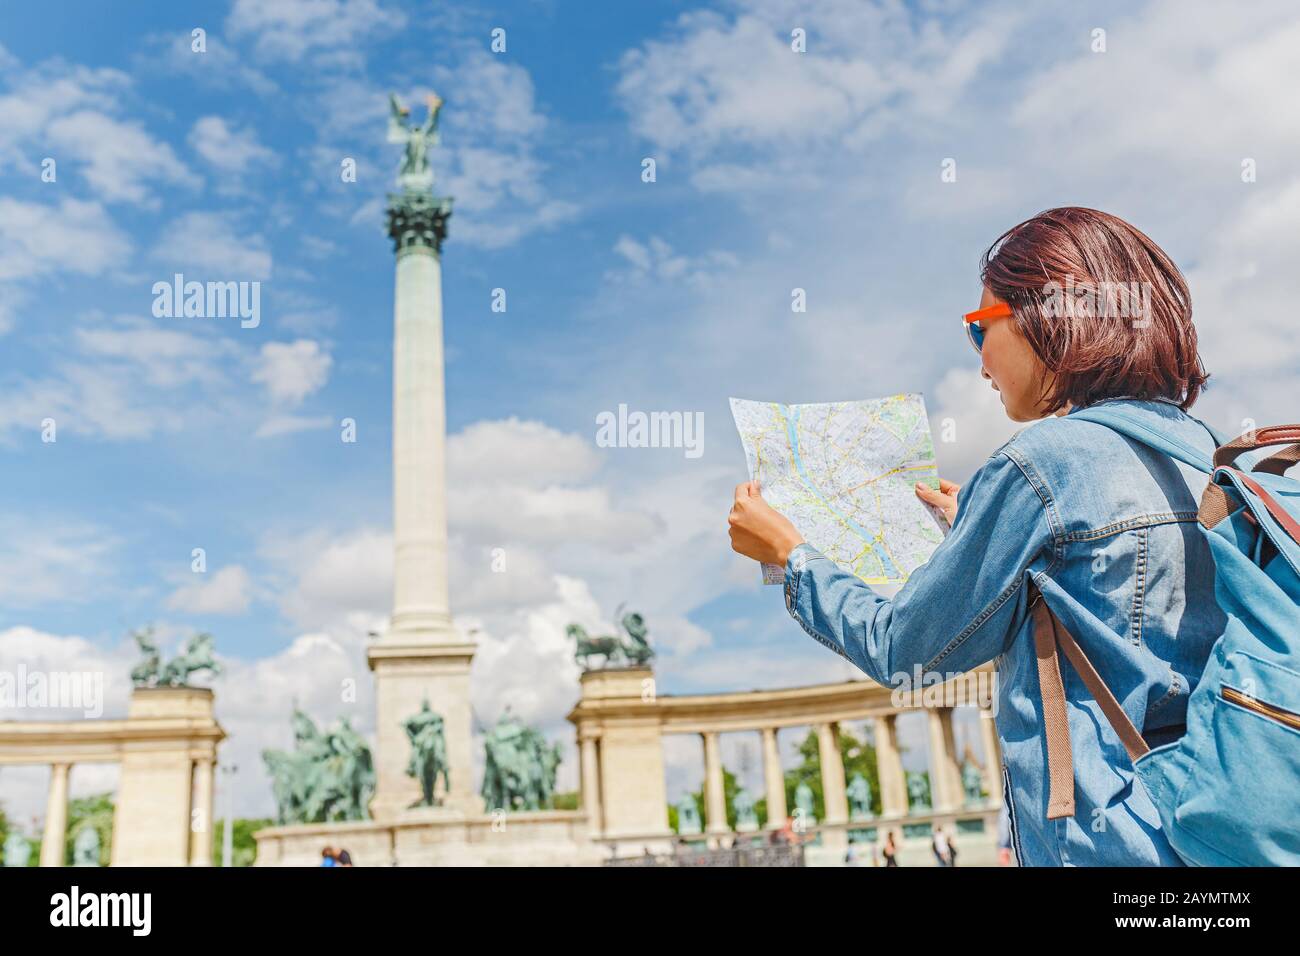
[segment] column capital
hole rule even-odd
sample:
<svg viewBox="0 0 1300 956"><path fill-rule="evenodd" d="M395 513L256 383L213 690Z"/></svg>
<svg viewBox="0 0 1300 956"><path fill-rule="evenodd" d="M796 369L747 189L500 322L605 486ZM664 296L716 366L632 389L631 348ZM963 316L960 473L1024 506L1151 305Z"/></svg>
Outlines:
<svg viewBox="0 0 1300 956"><path fill-rule="evenodd" d="M414 190L405 190L400 193L389 193L387 209L387 232L394 242L394 251L400 255L405 252L426 249L439 256L442 244L447 235L447 222L452 212L452 200L448 197L438 197L429 192Z"/></svg>

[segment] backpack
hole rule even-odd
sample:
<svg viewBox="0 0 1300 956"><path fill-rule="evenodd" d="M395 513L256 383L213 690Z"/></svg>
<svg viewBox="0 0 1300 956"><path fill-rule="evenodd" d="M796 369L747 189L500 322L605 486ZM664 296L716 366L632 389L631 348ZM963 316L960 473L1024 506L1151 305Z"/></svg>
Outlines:
<svg viewBox="0 0 1300 956"><path fill-rule="evenodd" d="M1075 815L1072 758L1058 650L1068 658L1124 744L1136 775L1157 809L1166 838L1186 864L1208 866L1300 865L1300 480L1284 476L1286 469L1300 461L1300 424L1261 428L1227 442L1210 429L1217 446L1213 460L1117 407L1094 407L1073 413L1206 473L1209 479L1199 506L1198 523L1208 542L1215 564L1215 598L1227 622L1189 699L1185 736L1151 750L1074 640L1032 584L1029 593L1043 710L1049 773L1048 820ZM1242 452L1277 445L1290 446L1256 462L1248 472L1236 463Z"/></svg>

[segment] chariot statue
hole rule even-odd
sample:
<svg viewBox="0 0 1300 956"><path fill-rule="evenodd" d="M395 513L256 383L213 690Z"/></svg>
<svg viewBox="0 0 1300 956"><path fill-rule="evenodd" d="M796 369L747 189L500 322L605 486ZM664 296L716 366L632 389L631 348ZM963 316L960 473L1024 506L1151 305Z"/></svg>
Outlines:
<svg viewBox="0 0 1300 956"><path fill-rule="evenodd" d="M158 645L154 640L152 629L148 628L131 634L144 657L131 671L130 676L135 687L186 687L190 675L202 671L207 671L216 677L222 670L213 653L213 636L207 633L197 633L187 641L182 653L164 665Z"/></svg>
<svg viewBox="0 0 1300 956"><path fill-rule="evenodd" d="M570 624L566 630L567 637L575 642L575 661L586 670L596 669L591 662L593 657L602 657L601 668L616 666L644 666L654 659L655 653L647 639L648 630L641 615L634 612L622 614L623 607L621 604L615 615L624 634L591 637L581 625L576 623Z"/></svg>

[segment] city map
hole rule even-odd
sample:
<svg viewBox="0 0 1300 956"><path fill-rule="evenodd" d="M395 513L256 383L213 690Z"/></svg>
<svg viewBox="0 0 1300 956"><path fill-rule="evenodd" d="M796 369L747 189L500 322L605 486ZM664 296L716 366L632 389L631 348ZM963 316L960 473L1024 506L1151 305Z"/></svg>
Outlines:
<svg viewBox="0 0 1300 956"><path fill-rule="evenodd" d="M923 396L911 393L859 401L795 405L731 399L731 409L744 447L751 479L758 479L764 500L791 520L808 543L868 584L901 584L927 560L949 529L943 514L917 499L913 485L920 480L938 489L938 474ZM781 584L784 578L784 568L763 564L764 584Z"/></svg>

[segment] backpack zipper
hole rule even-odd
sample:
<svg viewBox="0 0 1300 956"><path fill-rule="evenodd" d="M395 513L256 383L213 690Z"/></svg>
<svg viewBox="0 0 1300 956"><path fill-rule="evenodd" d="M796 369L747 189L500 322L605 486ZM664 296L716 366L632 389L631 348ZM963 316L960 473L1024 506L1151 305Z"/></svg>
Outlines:
<svg viewBox="0 0 1300 956"><path fill-rule="evenodd" d="M1263 702L1251 697L1237 689L1226 685L1222 685L1220 696L1225 700L1243 707L1266 718L1296 730L1300 731L1300 715L1276 706Z"/></svg>

